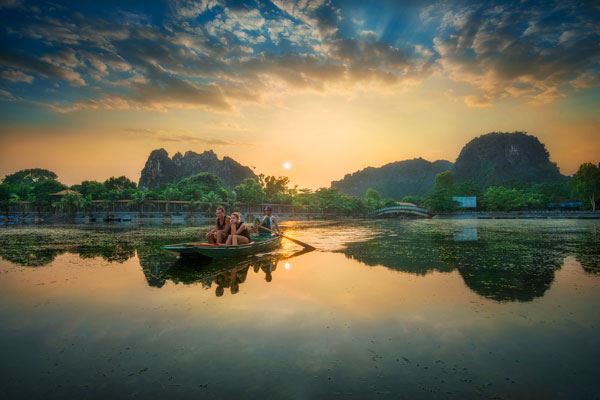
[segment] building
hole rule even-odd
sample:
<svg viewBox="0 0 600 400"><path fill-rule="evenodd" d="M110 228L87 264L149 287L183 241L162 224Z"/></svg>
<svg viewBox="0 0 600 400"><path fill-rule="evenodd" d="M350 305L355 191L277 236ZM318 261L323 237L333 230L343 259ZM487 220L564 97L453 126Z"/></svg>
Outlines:
<svg viewBox="0 0 600 400"><path fill-rule="evenodd" d="M452 198L457 204L459 208L473 208L471 209L477 208L477 200L476 196L453 196Z"/></svg>

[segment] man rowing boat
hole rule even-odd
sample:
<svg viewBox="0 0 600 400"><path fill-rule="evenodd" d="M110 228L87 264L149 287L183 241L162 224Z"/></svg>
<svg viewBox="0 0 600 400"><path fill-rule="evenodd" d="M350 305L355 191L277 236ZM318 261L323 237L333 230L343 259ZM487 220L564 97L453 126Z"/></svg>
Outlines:
<svg viewBox="0 0 600 400"><path fill-rule="evenodd" d="M264 211L264 216L260 222L259 227L263 227L275 232L279 233L279 227L277 223L277 219L272 215L272 209L270 206L266 206L263 211ZM259 236L270 236L271 232L265 229L259 229Z"/></svg>

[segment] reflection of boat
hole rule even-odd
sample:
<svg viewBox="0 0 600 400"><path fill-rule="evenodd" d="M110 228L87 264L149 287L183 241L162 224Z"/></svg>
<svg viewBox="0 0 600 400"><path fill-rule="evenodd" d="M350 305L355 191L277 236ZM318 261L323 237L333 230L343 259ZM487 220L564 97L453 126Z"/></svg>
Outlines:
<svg viewBox="0 0 600 400"><path fill-rule="evenodd" d="M274 236L261 239L256 238L251 243L233 246L218 245L203 243L183 243L163 246L162 249L177 253L183 256L190 255L199 255L216 259L242 257L271 251L279 247L282 239L280 236Z"/></svg>

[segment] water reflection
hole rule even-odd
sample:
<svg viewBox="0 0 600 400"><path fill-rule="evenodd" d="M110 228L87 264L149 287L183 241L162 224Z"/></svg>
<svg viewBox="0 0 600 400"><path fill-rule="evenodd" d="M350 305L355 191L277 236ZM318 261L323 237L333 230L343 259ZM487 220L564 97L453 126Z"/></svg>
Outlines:
<svg viewBox="0 0 600 400"><path fill-rule="evenodd" d="M245 282L249 271L262 274L265 282L271 282L275 271L280 263L309 252L306 249L289 254L280 252L238 260L217 260L213 261L200 258L194 259L176 259L169 253L162 251L154 246L143 246L138 249L138 255L143 272L149 286L160 288L164 286L167 281L183 285L199 284L206 289L215 288L215 295L220 298L227 292L233 295L239 293L240 285Z"/></svg>
<svg viewBox="0 0 600 400"><path fill-rule="evenodd" d="M381 265L391 269L421 275L435 271L444 272L458 271L469 288L480 295L498 301L529 301L544 295L554 280L554 274L567 256L574 255L586 271L597 273L600 259L600 239L597 229L566 230L562 231L533 224L505 229L502 225L496 226L486 223L479 225L475 223L451 223L445 224L434 223L426 224L418 223L388 224L386 230L366 241L349 243L343 252L346 256L372 266Z"/></svg>
<svg viewBox="0 0 600 400"><path fill-rule="evenodd" d="M355 224L362 233L358 241L346 243L341 251L348 257L370 266L378 266L422 276L429 273L458 271L467 287L483 297L497 301L514 301L527 302L543 296L551 286L556 273L567 256L574 256L587 273L600 274L600 229L594 224L580 226L576 223L560 224L530 223L519 225L496 222L385 221L348 224L342 227L346 233ZM93 232L57 229L53 230L3 232L0 236L0 256L14 264L27 267L41 267L50 263L58 256L67 252L77 254L82 258L101 258L109 262L122 263L137 255L148 286L160 288L168 281L178 284L198 284L207 289L214 289L217 298L227 293L236 294L244 283L250 270L263 274L265 283L271 282L280 262L303 253L290 255L284 252L237 261L220 261L209 263L197 260L183 261L160 249L161 244L183 238L194 239L198 234L198 229L181 234L181 230L163 231L149 230L141 233L129 231ZM307 235L306 241L330 240L342 228L337 224L297 230L299 235ZM348 234L337 239L342 244ZM332 235L327 235L327 229L332 230Z"/></svg>

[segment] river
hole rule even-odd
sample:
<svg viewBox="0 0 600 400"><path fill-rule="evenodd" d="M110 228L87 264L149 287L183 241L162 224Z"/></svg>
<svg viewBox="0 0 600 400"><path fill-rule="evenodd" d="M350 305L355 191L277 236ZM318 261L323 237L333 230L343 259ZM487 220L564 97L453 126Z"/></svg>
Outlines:
<svg viewBox="0 0 600 400"><path fill-rule="evenodd" d="M600 221L570 220L431 220L328 221L286 222L286 233L318 248L303 254L298 246L285 240L279 251L237 262L179 262L174 255L160 250L160 245L201 238L203 227L45 226L0 228L0 387L4 398L216 398L280 399L341 398L490 398L593 399L600 393Z"/></svg>

